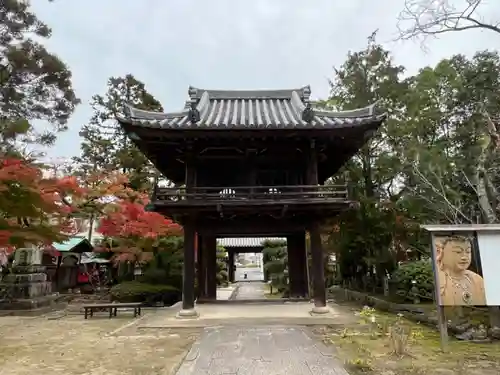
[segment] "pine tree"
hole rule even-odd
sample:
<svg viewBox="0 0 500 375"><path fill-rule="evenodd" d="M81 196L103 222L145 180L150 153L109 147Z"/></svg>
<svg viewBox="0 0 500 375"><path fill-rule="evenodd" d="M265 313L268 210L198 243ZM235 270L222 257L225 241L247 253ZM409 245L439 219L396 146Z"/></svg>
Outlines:
<svg viewBox="0 0 500 375"><path fill-rule="evenodd" d="M79 102L72 87L71 80L71 73L63 62L56 56L47 51L44 46L32 38L50 38L51 31L49 27L38 19L30 10L28 2L17 0L1 0L0 5L0 153L18 153L22 146L29 144L51 145L55 140L57 132L67 130L67 121ZM35 120L46 121L51 124L52 128L41 133L36 131L32 125Z"/></svg>
<svg viewBox="0 0 500 375"><path fill-rule="evenodd" d="M81 156L74 159L78 164L80 173L85 173L98 170L119 170L129 176L131 187L137 189L148 187L151 183L151 179L156 175L152 165L128 138L120 127L115 118L116 113L123 113L125 103L141 109L155 111L162 111L162 106L145 88L145 84L136 79L133 75L129 74L124 77L111 77L108 81L108 91L103 95L95 95L91 102L94 112L88 124L84 125L80 134L83 139L81 145Z"/></svg>

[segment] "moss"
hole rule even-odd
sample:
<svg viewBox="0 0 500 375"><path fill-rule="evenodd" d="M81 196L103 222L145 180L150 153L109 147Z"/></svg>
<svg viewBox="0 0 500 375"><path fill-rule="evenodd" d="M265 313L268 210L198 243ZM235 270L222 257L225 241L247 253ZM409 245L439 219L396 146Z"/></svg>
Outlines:
<svg viewBox="0 0 500 375"><path fill-rule="evenodd" d="M374 315L378 326L376 335L373 334L373 326L367 323L368 319L361 314L361 322L357 325L352 325L342 330L327 327L323 333L323 341L327 344L333 343L338 347L339 353L347 363L369 363L375 373L417 374L426 373L439 373L439 370L458 372L461 368L472 369L464 374L493 375L500 364L500 343L475 343L456 340L450 337L448 352L442 353L439 332L422 325L386 312L375 311ZM389 336L384 329L393 327L398 319L411 332L418 332L418 335L410 335L408 350L408 354L398 358L391 354L391 348ZM355 366L349 366L353 374L364 373Z"/></svg>

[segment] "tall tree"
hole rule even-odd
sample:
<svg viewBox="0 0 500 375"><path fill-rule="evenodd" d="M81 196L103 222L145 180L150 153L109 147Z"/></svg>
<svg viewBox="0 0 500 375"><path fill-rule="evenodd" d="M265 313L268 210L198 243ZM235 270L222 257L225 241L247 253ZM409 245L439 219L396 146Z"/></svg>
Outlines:
<svg viewBox="0 0 500 375"><path fill-rule="evenodd" d="M398 227L396 220L398 216L394 203L403 197L404 188L399 181L399 177L405 166L401 164L396 146L398 142L397 132L405 125L401 120L406 108L406 97L409 92L410 80L403 78L404 67L394 64L390 53L376 43L374 34L369 38L367 47L363 50L349 54L345 63L335 70L335 76L331 83L331 94L325 105L339 109L353 109L376 103L379 109L388 112L388 119L381 129L369 140L345 167L348 175L348 182L353 189L354 197L362 203L358 212L351 212L338 218L340 229L333 232L330 237L330 243L336 252L341 274L361 285L368 285L367 273L379 279L395 267L394 255L390 247Z"/></svg>
<svg viewBox="0 0 500 375"><path fill-rule="evenodd" d="M53 144L57 133L66 129L68 119L79 102L72 87L71 80L71 74L66 65L56 56L47 51L44 46L32 38L50 38L51 31L49 27L37 18L35 14L30 11L28 2L19 0L5 0L0 3L0 153L12 153L19 150L21 146L35 143L45 145ZM41 132L36 130L32 123L37 120L47 121L53 127Z"/></svg>
<svg viewBox="0 0 500 375"><path fill-rule="evenodd" d="M391 154L388 145L388 130L392 128L404 105L404 98L407 88L407 82L401 77L405 67L394 64L388 51L384 50L382 46L377 44L374 34L369 38L367 48L359 52L349 53L346 61L343 65L336 69L334 78L331 82L331 89L330 98L323 104L328 107L340 110L345 109L353 109L375 104L389 113L389 120L386 124L361 150L347 167L351 181L357 188L356 195L372 198L380 195L384 196L394 174L390 169L395 167L397 160L397 155Z"/></svg>
<svg viewBox="0 0 500 375"><path fill-rule="evenodd" d="M412 95L408 96L407 116L411 119L414 126L402 146L400 154L403 163L412 167L407 169L406 184L411 187L413 197L417 199L434 214L434 218L451 223L469 223L479 221L487 223L497 222L499 216L498 209L499 197L497 189L500 171L497 166L499 153L498 144L499 134L495 124L500 114L500 93L495 89L500 83L500 58L498 53L482 52L476 54L471 60L461 55L442 60L435 68L424 68L413 78Z"/></svg>
<svg viewBox="0 0 500 375"><path fill-rule="evenodd" d="M104 95L94 95L91 104L94 112L88 124L84 125L80 134L83 138L81 146L81 156L74 160L79 164L81 172L86 173L97 170L119 170L129 176L131 187L138 189L148 186L154 171L151 164L144 156L130 141L118 124L115 117L117 113L124 113L126 103L143 110L162 111L162 105L145 89L145 84L136 79L133 75L129 74L124 77L111 77L108 81L108 89Z"/></svg>
<svg viewBox="0 0 500 375"><path fill-rule="evenodd" d="M500 19L490 18L492 12L487 13L486 8L492 3L482 0L405 0L404 5L404 9L400 12L398 25L400 33L400 39L412 39L419 38L424 40L430 36L435 36L446 33L463 31L476 29L490 32L500 38Z"/></svg>

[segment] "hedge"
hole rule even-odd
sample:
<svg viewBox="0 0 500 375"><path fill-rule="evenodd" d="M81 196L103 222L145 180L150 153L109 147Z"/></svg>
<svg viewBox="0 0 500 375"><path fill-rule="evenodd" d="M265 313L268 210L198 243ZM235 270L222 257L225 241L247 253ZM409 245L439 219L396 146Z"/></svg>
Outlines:
<svg viewBox="0 0 500 375"><path fill-rule="evenodd" d="M166 305L171 305L179 301L181 297L178 289L169 285L163 285L143 283L138 281L127 281L114 286L110 290L111 299L114 301L123 302L144 302L147 306L155 303L162 302Z"/></svg>

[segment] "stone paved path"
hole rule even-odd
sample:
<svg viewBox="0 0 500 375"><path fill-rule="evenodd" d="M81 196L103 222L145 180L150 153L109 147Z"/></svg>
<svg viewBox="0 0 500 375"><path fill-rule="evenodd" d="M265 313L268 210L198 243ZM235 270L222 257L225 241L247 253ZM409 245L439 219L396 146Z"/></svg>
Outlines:
<svg viewBox="0 0 500 375"><path fill-rule="evenodd" d="M348 375L334 355L332 349L308 336L304 327L280 327L276 326L258 327L228 327L206 327L198 342L194 344L178 371L176 375L344 375ZM254 282L241 282L236 300L264 298L264 283Z"/></svg>
<svg viewBox="0 0 500 375"><path fill-rule="evenodd" d="M218 328L206 328L199 341L193 347L178 370L177 375L303 375L348 375L331 349L309 337L302 327L258 327L252 328L220 327Z"/></svg>
<svg viewBox="0 0 500 375"><path fill-rule="evenodd" d="M265 299L265 284L262 282L239 282L239 288L235 297L236 300L261 299Z"/></svg>

